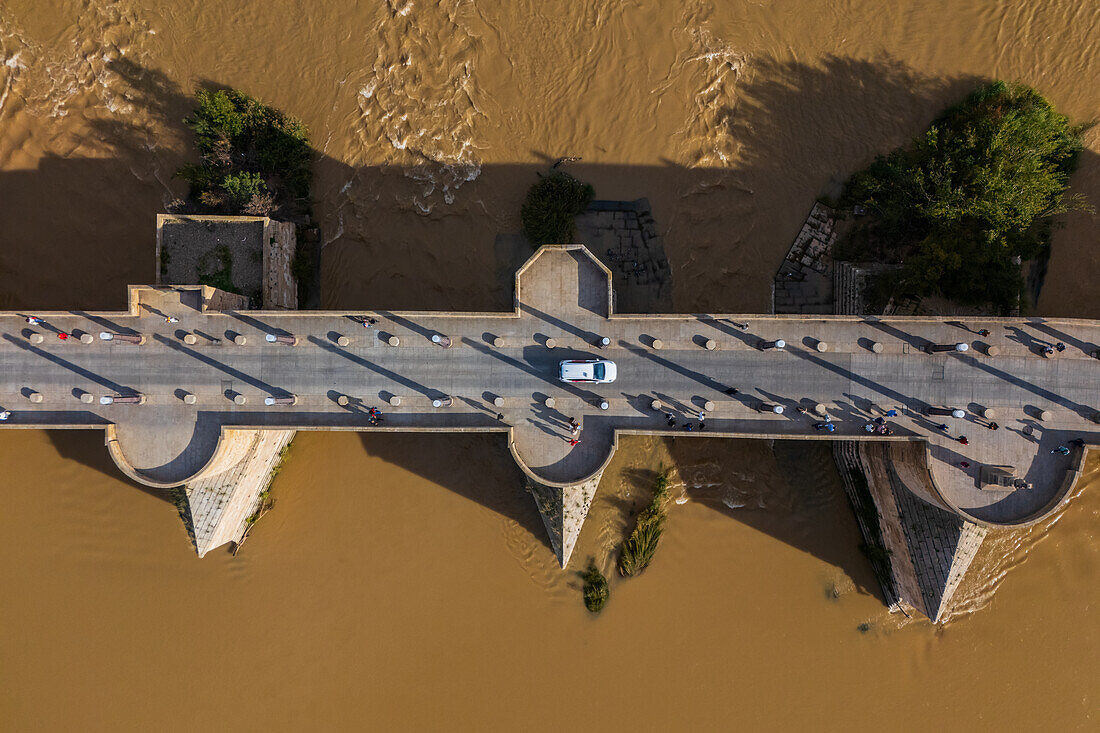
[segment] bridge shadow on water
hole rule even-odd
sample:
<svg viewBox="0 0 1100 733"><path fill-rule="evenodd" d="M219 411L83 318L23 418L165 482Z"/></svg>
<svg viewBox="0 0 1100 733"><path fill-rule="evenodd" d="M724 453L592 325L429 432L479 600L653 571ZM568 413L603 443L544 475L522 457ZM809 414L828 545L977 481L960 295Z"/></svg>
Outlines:
<svg viewBox="0 0 1100 733"><path fill-rule="evenodd" d="M967 94L981 78L929 76L886 57L872 61L831 56L811 64L755 58L753 76L738 84L736 107L718 111L721 141L735 151L722 165L711 165L706 149L687 157L691 164L663 160L653 166L572 162L567 171L594 185L599 199L649 198L671 267L673 309L680 312L767 312L773 276L816 196L836 193L844 177L923 130L938 110ZM135 112L130 116L89 115L86 139L99 147L94 158L43 156L34 168L0 172L0 273L0 309L123 309L127 285L155 280L154 217L186 187L170 173L196 157L184 119L194 108L193 96L165 73L121 57L110 65ZM527 187L559 156L588 152L575 150L525 150L515 164L485 163L471 179L437 186L447 166L437 163L354 165L315 151L313 220L322 226L315 252L319 256L320 306L354 313L376 309L501 311L513 308L514 272L532 253L519 231L519 210ZM363 434L364 450L515 521L545 542L541 520L500 435ZM835 534L783 519L781 511L736 508L703 499L729 517L842 568L866 591L878 593L848 531L839 545ZM97 431L50 432L62 456L121 479ZM1079 284L1100 280L1100 258L1060 260L1058 233L1050 270ZM816 482L815 473L801 473L798 443L777 449L792 496L798 482ZM1075 241L1100 241L1100 220L1085 213L1070 213L1065 219ZM1100 177L1098 157L1087 150L1071 183L1095 186ZM1073 310L1048 315L1100 317L1100 302L1087 297ZM611 266L619 293L632 287L632 280ZM314 111L289 108L285 111L304 118ZM723 448L713 452L728 459L737 451ZM607 258L599 243L589 243L598 257ZM807 448L818 464L820 447Z"/></svg>

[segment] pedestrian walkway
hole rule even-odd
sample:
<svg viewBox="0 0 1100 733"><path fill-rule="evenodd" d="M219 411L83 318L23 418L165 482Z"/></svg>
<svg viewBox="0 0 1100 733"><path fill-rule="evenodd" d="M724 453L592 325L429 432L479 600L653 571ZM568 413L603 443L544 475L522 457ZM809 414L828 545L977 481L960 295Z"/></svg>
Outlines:
<svg viewBox="0 0 1100 733"><path fill-rule="evenodd" d="M42 323L29 324L25 313L0 313L0 409L12 413L0 428L108 428L113 455L132 476L151 485L179 485L230 459L220 438L225 428L391 431L477 431L506 433L511 451L525 472L545 486L575 485L599 473L611 458L621 434L666 434L678 436L919 441L926 446L934 501L979 522L1011 524L1036 518L1067 493L1083 450L1073 439L1098 444L1100 324L1084 320L990 319L966 324L933 318L794 317L736 314L619 315L614 312L608 271L580 245L544 247L517 272L513 313L250 311L235 297L204 287L131 287L128 311L35 313ZM618 380L602 385L563 384L556 379L559 360L607 357L618 364ZM1006 467L1024 487L982 485L982 467ZM864 431L876 417L883 417L891 434ZM705 411L705 430L683 430ZM380 408L385 418L370 424L370 407ZM1044 357L1045 348L1060 343L1066 348ZM579 436L572 435L571 416L581 424ZM375 318L373 328L363 329L362 317ZM1051 449L1074 445L1068 456ZM994 416L1001 429L984 428Z"/></svg>

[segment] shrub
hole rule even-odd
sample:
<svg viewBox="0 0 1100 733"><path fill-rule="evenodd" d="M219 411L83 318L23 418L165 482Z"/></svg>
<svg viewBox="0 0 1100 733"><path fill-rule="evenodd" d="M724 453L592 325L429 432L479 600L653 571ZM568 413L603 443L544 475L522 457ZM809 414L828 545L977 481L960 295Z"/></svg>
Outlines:
<svg viewBox="0 0 1100 733"><path fill-rule="evenodd" d="M619 574L629 577L641 573L650 563L658 546L666 517L664 502L668 495L669 474L665 470L657 478L650 503L639 513L634 530L623 545L618 564Z"/></svg>
<svg viewBox="0 0 1100 733"><path fill-rule="evenodd" d="M307 212L311 177L311 150L306 129L301 122L236 90L199 90L196 94L198 106L186 122L194 133L201 162L182 166L176 174L190 183L192 198L199 206L213 213L278 213L288 220Z"/></svg>
<svg viewBox="0 0 1100 733"><path fill-rule="evenodd" d="M1074 126L1033 88L999 81L980 87L958 105L948 109L908 146L876 159L868 168L853 175L847 182L843 204L864 206L872 216L852 236L867 236L861 229L869 228L874 258L904 262L902 287L914 295L942 295L972 305L991 304L1004 313L1019 307L1025 289L1018 262L1039 256L1046 250L1050 216L1085 205L1078 197L1067 201L1063 193L1082 147L1083 126Z"/></svg>
<svg viewBox="0 0 1100 733"><path fill-rule="evenodd" d="M590 559L588 567L581 575L583 582L583 598L587 610L593 613L599 613L606 604L609 597L609 585L606 578L597 567L593 559Z"/></svg>
<svg viewBox="0 0 1100 733"><path fill-rule="evenodd" d="M529 190L520 211L525 235L535 245L571 243L575 234L575 217L583 212L594 196L594 190L592 186L562 172L554 172L541 178Z"/></svg>

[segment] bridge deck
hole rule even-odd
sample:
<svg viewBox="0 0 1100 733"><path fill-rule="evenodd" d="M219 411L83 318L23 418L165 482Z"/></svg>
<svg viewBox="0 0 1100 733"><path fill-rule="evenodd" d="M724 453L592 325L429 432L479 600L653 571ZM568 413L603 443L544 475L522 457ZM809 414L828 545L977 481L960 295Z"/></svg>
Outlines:
<svg viewBox="0 0 1100 733"><path fill-rule="evenodd" d="M1100 443L1100 427L1092 421L1098 404L1100 325L1074 320L998 319L956 325L939 319L880 319L697 315L639 316L610 314L607 272L580 247L545 248L517 276L517 312L499 314L206 311L196 290L139 288L132 292L135 313L38 313L45 323L28 327L21 314L0 314L0 403L13 414L6 427L99 427L114 424L120 449L143 477L163 483L183 483L211 458L223 426L372 430L507 430L511 425L513 452L532 474L547 482L578 482L601 468L613 450L615 431L667 432L666 419L649 407L654 398L680 414L694 415L708 399L714 402L703 435L814 438L869 437L863 427L877 408L899 408L892 439L929 441L933 476L945 499L982 520L1008 523L1033 514L1054 498L1071 459L1049 451L1075 437ZM566 385L555 380L558 360L597 356L616 360L620 378L608 385ZM977 490L976 474L982 463L1014 465L1035 489L1007 494ZM838 429L830 435L813 430L815 419L793 408L825 403ZM142 393L145 404L82 404L82 390L94 395ZM926 405L967 409L966 420L923 417ZM968 353L924 354L923 343L970 343ZM145 334L143 345L101 341L100 331ZM976 421L976 411L996 407L1001 430L991 431ZM1038 355L1042 345L1062 341L1069 348L1051 359ZM582 421L581 443L569 446L568 417ZM294 394L295 406L264 406L264 397ZM267 343L266 334L296 334L298 346ZM96 334L95 343L57 339L56 332ZM786 406L783 416L756 411L761 400ZM758 341L785 338L787 349L760 351ZM383 410L384 422L371 427L365 411L371 405ZM367 330L354 318L370 314L379 323ZM448 349L430 341L436 332L452 339ZM453 405L435 409L432 399L453 396ZM184 404L181 389L196 395L196 404ZM602 335L612 340L604 349L591 345ZM23 397L32 390L44 396L38 404ZM950 437L935 428L941 421L951 424ZM47 337L37 345L27 338L32 331ZM182 342L186 332L199 337L193 346ZM983 353L990 344L1001 350L995 358ZM392 394L402 398L399 407L386 403ZM237 334L247 337L244 347L232 343ZM242 406L231 401L238 392L247 398ZM347 406L337 404L339 394L352 397ZM385 344L390 335L400 338L399 347ZM829 343L825 353L815 349L819 339ZM871 352L871 342L882 343L882 353ZM952 439L966 433L969 447Z"/></svg>

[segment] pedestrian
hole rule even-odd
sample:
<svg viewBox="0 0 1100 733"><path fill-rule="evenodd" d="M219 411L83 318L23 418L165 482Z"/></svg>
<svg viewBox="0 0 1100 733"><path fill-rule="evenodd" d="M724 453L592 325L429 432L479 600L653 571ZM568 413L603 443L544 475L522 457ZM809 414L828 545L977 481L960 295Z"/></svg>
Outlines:
<svg viewBox="0 0 1100 733"><path fill-rule="evenodd" d="M1066 345L1062 342L1057 342L1055 346L1056 351L1060 353L1065 351L1066 349Z"/></svg>
<svg viewBox="0 0 1100 733"><path fill-rule="evenodd" d="M671 413L666 414L667 422L670 427L674 427L676 425L676 421L674 417Z"/></svg>
<svg viewBox="0 0 1100 733"><path fill-rule="evenodd" d="M938 429L944 432L949 432L949 426L945 423L938 425Z"/></svg>
<svg viewBox="0 0 1100 733"><path fill-rule="evenodd" d="M969 468L970 464L969 462L965 461L961 461L959 464L960 467L965 468L963 469Z"/></svg>
<svg viewBox="0 0 1100 733"><path fill-rule="evenodd" d="M799 414L804 414L802 415L808 414L809 411L806 407L799 405L796 409Z"/></svg>
<svg viewBox="0 0 1100 733"><path fill-rule="evenodd" d="M29 325L38 325L42 323L41 319L33 316L26 316L26 323Z"/></svg>
<svg viewBox="0 0 1100 733"><path fill-rule="evenodd" d="M573 438L568 440L568 443L570 447L575 446L580 442L578 438Z"/></svg>
<svg viewBox="0 0 1100 733"><path fill-rule="evenodd" d="M369 424L373 425L377 425L378 421L377 417L373 415L370 415L368 419Z"/></svg>
<svg viewBox="0 0 1100 733"><path fill-rule="evenodd" d="M834 420L832 416L827 414L824 418L824 422L830 423Z"/></svg>
<svg viewBox="0 0 1100 733"><path fill-rule="evenodd" d="M705 412L703 411L699 411L697 415L697 419L701 422L705 420L706 416Z"/></svg>
<svg viewBox="0 0 1100 733"><path fill-rule="evenodd" d="M864 427L865 431L869 433L873 433L875 429L875 427L873 423L868 423L864 425Z"/></svg>
<svg viewBox="0 0 1100 733"><path fill-rule="evenodd" d="M730 387L725 390L725 394L729 396L736 396L740 391L734 387Z"/></svg>
<svg viewBox="0 0 1100 733"><path fill-rule="evenodd" d="M991 332L987 329L980 329L977 333L979 334L978 335L983 337L987 337L989 336Z"/></svg>
<svg viewBox="0 0 1100 733"><path fill-rule="evenodd" d="M997 422L990 422L987 427L991 430L994 430L992 431L998 430L1000 426Z"/></svg>
<svg viewBox="0 0 1100 733"><path fill-rule="evenodd" d="M499 413L495 416L498 421L502 421L504 420L504 416L503 413Z"/></svg>
<svg viewBox="0 0 1100 733"><path fill-rule="evenodd" d="M1068 447L1064 445L1061 445L1056 448L1051 450L1050 453L1053 454L1057 453L1063 455L1067 455L1071 452Z"/></svg>
<svg viewBox="0 0 1100 733"><path fill-rule="evenodd" d="M368 414L373 417L378 415L378 409L372 406L368 410Z"/></svg>
<svg viewBox="0 0 1100 733"><path fill-rule="evenodd" d="M373 327L376 323L376 319L364 316L361 320L362 324L364 328L369 329Z"/></svg>
<svg viewBox="0 0 1100 733"><path fill-rule="evenodd" d="M571 417L570 417L568 421L571 428L575 428L579 427L579 424L575 418Z"/></svg>
<svg viewBox="0 0 1100 733"><path fill-rule="evenodd" d="M1054 348L1048 345L1043 347L1042 352L1045 356L1049 356L1054 354L1055 352Z"/></svg>
<svg viewBox="0 0 1100 733"><path fill-rule="evenodd" d="M64 332L59 332L57 335L60 340L66 340L69 338L69 334L68 334Z"/></svg>
<svg viewBox="0 0 1100 733"><path fill-rule="evenodd" d="M694 425L690 422L686 422L683 427L684 430L689 432L693 430L694 429Z"/></svg>
<svg viewBox="0 0 1100 733"><path fill-rule="evenodd" d="M11 417L11 412L7 410L2 410L4 411L0 411L0 421L6 421Z"/></svg>
<svg viewBox="0 0 1100 733"><path fill-rule="evenodd" d="M827 432L831 433L835 431L835 425L831 423L827 422L819 422L814 424L814 428L817 430L824 430Z"/></svg>
<svg viewBox="0 0 1100 733"><path fill-rule="evenodd" d="M579 434L580 430L580 429L579 425L574 424L573 426L572 424L570 431L571 435L575 437Z"/></svg>
<svg viewBox="0 0 1100 733"><path fill-rule="evenodd" d="M961 445L965 446L969 446L969 442L966 436L959 436L958 441Z"/></svg>
<svg viewBox="0 0 1100 733"><path fill-rule="evenodd" d="M888 417L897 417L899 412L895 409L890 409L884 414Z"/></svg>
<svg viewBox="0 0 1100 733"><path fill-rule="evenodd" d="M165 318L165 322L168 323L178 323L180 319L178 317L170 316L166 316Z"/></svg>

